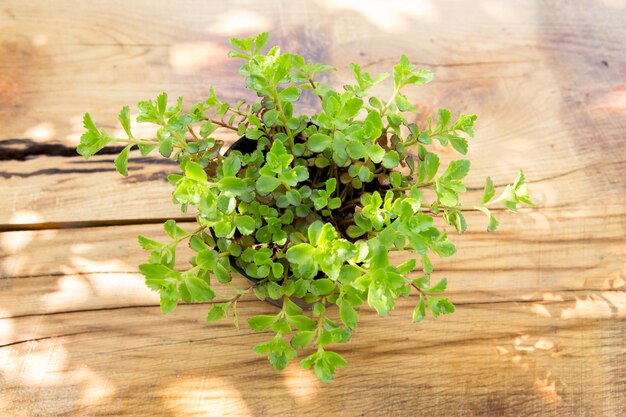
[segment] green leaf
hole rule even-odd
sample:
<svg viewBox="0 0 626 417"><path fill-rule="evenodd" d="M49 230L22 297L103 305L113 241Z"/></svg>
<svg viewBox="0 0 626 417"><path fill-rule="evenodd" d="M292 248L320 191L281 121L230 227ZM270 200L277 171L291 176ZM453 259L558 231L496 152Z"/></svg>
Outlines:
<svg viewBox="0 0 626 417"><path fill-rule="evenodd" d="M147 263L139 266L140 272L148 279L154 279L177 278L180 276L180 273L171 269L164 265L160 264Z"/></svg>
<svg viewBox="0 0 626 417"><path fill-rule="evenodd" d="M383 157L382 164L385 168L392 169L396 167L399 163L399 156L397 152L398 151L392 150Z"/></svg>
<svg viewBox="0 0 626 417"><path fill-rule="evenodd" d="M206 316L206 320L210 322L219 320L223 318L226 314L228 309L229 303L214 303Z"/></svg>
<svg viewBox="0 0 626 417"><path fill-rule="evenodd" d="M476 209L481 211L482 212L487 216L488 220L488 226L487 231L491 232L496 230L499 224L499 223L496 218L492 215L491 211L485 207L481 206L477 206Z"/></svg>
<svg viewBox="0 0 626 417"><path fill-rule="evenodd" d="M290 328L288 321L283 318L278 318L272 325L270 329L276 333L290 333L291 331L291 326Z"/></svg>
<svg viewBox="0 0 626 417"><path fill-rule="evenodd" d="M129 152L133 145L132 144L125 147L115 159L114 164L118 172L124 176L128 175L127 165L129 154Z"/></svg>
<svg viewBox="0 0 626 417"><path fill-rule="evenodd" d="M279 99L282 101L289 102L293 102L297 101L300 96L301 92L301 91L298 87L294 86L289 86L281 91L279 94Z"/></svg>
<svg viewBox="0 0 626 417"><path fill-rule="evenodd" d="M167 107L167 99L168 97L167 93L163 92L162 93L158 95L156 100L157 106L157 110L160 115L164 115L165 111Z"/></svg>
<svg viewBox="0 0 626 417"><path fill-rule="evenodd" d="M331 145L331 139L328 135L320 133L315 133L309 137L306 143L309 149L314 152L322 152L326 149Z"/></svg>
<svg viewBox="0 0 626 417"><path fill-rule="evenodd" d="M448 137L453 148L458 152L464 155L467 154L468 148L468 143L466 139L461 137L451 135Z"/></svg>
<svg viewBox="0 0 626 417"><path fill-rule="evenodd" d="M373 249L371 257L369 263L371 269L374 270L381 269L389 265L389 255L387 250L382 246L378 246Z"/></svg>
<svg viewBox="0 0 626 417"><path fill-rule="evenodd" d="M405 111L409 111L413 112L417 110L417 108L412 104L410 102L407 98L407 97L402 94L397 94L395 101L396 105L400 111L405 112Z"/></svg>
<svg viewBox="0 0 626 417"><path fill-rule="evenodd" d="M425 303L422 295L420 293L420 300L413 311L413 313L412 318L414 322L418 322L422 321L425 317Z"/></svg>
<svg viewBox="0 0 626 417"><path fill-rule="evenodd" d="M352 329L356 328L358 320L358 315L356 311L350 303L343 301L340 306L340 317L342 322L348 327Z"/></svg>
<svg viewBox="0 0 626 417"><path fill-rule="evenodd" d="M388 289L383 281L379 279L374 279L370 284L368 292L368 304L378 312L381 317L386 315L394 308L396 296Z"/></svg>
<svg viewBox="0 0 626 417"><path fill-rule="evenodd" d="M129 106L124 106L121 110L118 116L118 119L124 130L128 136L129 138L133 138L130 128L130 113Z"/></svg>
<svg viewBox="0 0 626 417"><path fill-rule="evenodd" d="M367 153L370 159L375 163L379 163L384 160L385 154L386 156L385 151L381 146L377 144L375 144L367 146Z"/></svg>
<svg viewBox="0 0 626 417"><path fill-rule="evenodd" d="M207 180L207 175L203 168L198 164L192 161L188 161L185 166L185 173L186 177L194 180L206 182Z"/></svg>
<svg viewBox="0 0 626 417"><path fill-rule="evenodd" d="M158 242L141 235L138 236L138 241L143 250L161 250L164 245Z"/></svg>
<svg viewBox="0 0 626 417"><path fill-rule="evenodd" d="M211 300L215 297L215 294L207 282L199 278L195 277L187 277L184 282L193 300L199 302Z"/></svg>
<svg viewBox="0 0 626 417"><path fill-rule="evenodd" d="M251 329L255 331L263 331L271 327L273 323L277 320L277 316L263 315L252 316L248 321L248 324Z"/></svg>
<svg viewBox="0 0 626 417"><path fill-rule="evenodd" d="M234 221L235 225L238 229L243 235L250 235L255 231L256 227L256 223L254 219L249 216L246 215L242 216L237 216Z"/></svg>
<svg viewBox="0 0 626 417"><path fill-rule="evenodd" d="M349 237L353 238L357 238L365 234L367 231L363 229L356 225L349 225L347 229L347 233Z"/></svg>
<svg viewBox="0 0 626 417"><path fill-rule="evenodd" d="M158 140L160 140L159 147L159 151L161 155L167 158L170 156L173 150L173 140L171 136L166 136L168 137L163 137Z"/></svg>
<svg viewBox="0 0 626 417"><path fill-rule="evenodd" d="M265 124L269 127L271 127L276 126L279 122L280 124L279 116L280 116L279 112L275 109L273 109L266 111L263 115L263 120Z"/></svg>
<svg viewBox="0 0 626 417"><path fill-rule="evenodd" d="M314 363L314 371L319 380L325 383L330 383L334 377L337 368L347 365L345 359L335 352L325 351L321 350L310 356L315 356L312 360L306 357L301 363L302 367L310 368ZM310 361L312 365L308 365Z"/></svg>
<svg viewBox="0 0 626 417"><path fill-rule="evenodd" d="M282 182L275 177L273 177L266 175L261 175L256 182L256 187L257 191L261 194L267 194L274 191Z"/></svg>
<svg viewBox="0 0 626 417"><path fill-rule="evenodd" d="M442 176L444 178L455 180L459 180L465 177L469 171L470 167L470 161L466 160L456 160L451 162L446 170Z"/></svg>
<svg viewBox="0 0 626 417"><path fill-rule="evenodd" d="M83 124L87 131L80 137L80 143L77 147L77 152L86 159L87 159L99 151L113 140L103 131L99 131L95 125L89 113L85 113L83 120Z"/></svg>
<svg viewBox="0 0 626 417"><path fill-rule="evenodd" d="M301 243L290 247L286 253L286 258L292 263L297 264L301 264L309 262L314 252L314 248L310 245L305 243Z"/></svg>
<svg viewBox="0 0 626 417"><path fill-rule="evenodd" d="M390 175L389 174L389 179L390 183L392 186L397 188L401 186L402 180L402 175L400 172L396 171L392 171Z"/></svg>
<svg viewBox="0 0 626 417"><path fill-rule="evenodd" d="M487 177L486 180L483 197L481 201L482 205L488 202L492 199L495 194L495 188L492 181L490 177Z"/></svg>
<svg viewBox="0 0 626 417"><path fill-rule="evenodd" d="M431 287L427 289L428 294L429 293L439 293L444 292L447 286L447 279L443 278L445 279L440 280L438 283Z"/></svg>
<svg viewBox="0 0 626 417"><path fill-rule="evenodd" d="M458 130L463 132L467 134L471 137L475 136L474 135L473 126L477 118L476 114L469 115L461 114L458 119L454 124L450 130Z"/></svg>
<svg viewBox="0 0 626 417"><path fill-rule="evenodd" d="M433 266L428 256L427 255L423 255L421 261L422 265L422 269L424 273L428 274L432 273L433 270Z"/></svg>
<svg viewBox="0 0 626 417"><path fill-rule="evenodd" d="M267 32L262 32L255 37L254 44L254 48L253 53L255 54L259 52L265 45L267 42L269 38L269 33Z"/></svg>
<svg viewBox="0 0 626 417"><path fill-rule="evenodd" d="M428 306L432 313L435 318L442 314L452 314L455 310L455 306L450 302L448 298L442 297L428 297Z"/></svg>
<svg viewBox="0 0 626 417"><path fill-rule="evenodd" d="M294 303L291 299L287 299L285 307L286 314L290 316L299 315L301 315L303 311L301 307Z"/></svg>
<svg viewBox="0 0 626 417"><path fill-rule="evenodd" d="M451 118L451 114L449 110L444 108L440 108L438 111L439 119L436 127L437 131L443 131L447 127L449 123Z"/></svg>
<svg viewBox="0 0 626 417"><path fill-rule="evenodd" d="M189 243L190 248L194 251L199 253L203 250L207 249L210 247L204 241L201 235L197 234L191 237Z"/></svg>
<svg viewBox="0 0 626 417"><path fill-rule="evenodd" d="M215 269L218 259L218 253L214 250L210 249L206 249L199 252L196 256L196 263L203 268L211 271Z"/></svg>
<svg viewBox="0 0 626 417"><path fill-rule="evenodd" d="M310 287L312 293L318 296L322 296L330 294L335 288L335 284L332 280L325 278L321 279L317 279L312 281Z"/></svg>
<svg viewBox="0 0 626 417"><path fill-rule="evenodd" d="M367 150L364 144L360 142L356 141L350 141L346 149L349 156L353 159L361 159L367 157Z"/></svg>
<svg viewBox="0 0 626 417"><path fill-rule="evenodd" d="M233 177L237 175L241 168L241 161L239 157L235 155L233 155L224 159L222 166L223 174L226 177Z"/></svg>
<svg viewBox="0 0 626 417"><path fill-rule="evenodd" d="M178 303L178 297L174 298L173 297L169 297L165 294L161 293L160 298L160 304L161 310L163 314L166 314L174 310Z"/></svg>
<svg viewBox="0 0 626 417"><path fill-rule="evenodd" d="M306 316L302 315L297 315L293 316L288 316L287 319L289 323L300 331L307 331L314 330L317 325L317 321L314 320Z"/></svg>
<svg viewBox="0 0 626 417"><path fill-rule="evenodd" d="M186 232L176 224L176 220L170 219L165 222L163 226L165 231L168 235L170 237L173 239L177 239L178 238L186 235Z"/></svg>
<svg viewBox="0 0 626 417"><path fill-rule="evenodd" d="M413 258L397 266L397 269L399 273L404 275L409 273L415 269L417 263L416 259Z"/></svg>
<svg viewBox="0 0 626 417"><path fill-rule="evenodd" d="M440 166L440 162L439 158L436 154L432 153L427 153L425 156L423 161L418 164L418 169L419 173L420 181L427 180L432 180L435 176Z"/></svg>
<svg viewBox="0 0 626 417"><path fill-rule="evenodd" d="M246 182L242 178L234 177L225 177L220 179L218 183L220 190L231 193L240 196L246 192L247 188Z"/></svg>
<svg viewBox="0 0 626 417"><path fill-rule="evenodd" d="M292 347L296 349L304 347L313 341L315 337L315 331L302 331L297 334L291 339L291 343Z"/></svg>

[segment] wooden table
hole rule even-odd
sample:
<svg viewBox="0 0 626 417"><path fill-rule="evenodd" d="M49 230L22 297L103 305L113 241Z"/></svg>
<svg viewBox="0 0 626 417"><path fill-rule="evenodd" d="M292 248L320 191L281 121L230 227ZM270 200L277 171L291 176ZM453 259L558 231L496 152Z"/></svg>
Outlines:
<svg viewBox="0 0 626 417"><path fill-rule="evenodd" d="M399 1L234 2L96 1L3 1L0 12L0 416L82 415L188 415L463 416L508 415L625 416L626 216L626 4L620 0L557 2L484 0L479 2ZM329 81L338 87L350 81L349 62L361 62L371 73L390 69L401 53L438 74L435 83L410 91L409 98L427 113L447 105L455 112L478 112L477 138L471 142L470 202L479 194L484 177L490 174L498 186L512 181L518 167L524 167L538 208L500 216L500 231L486 234L481 213L469 212L470 232L456 237L459 254L436 263L438 277L448 277L457 314L413 325L409 317L414 300L402 302L389 318L379 319L368 309L351 343L338 348L350 364L326 387L295 364L280 374L250 348L268 336L204 321L207 305L181 305L172 315L161 316L156 295L146 289L136 267L145 257L136 244L136 235L163 236L159 223L170 217L184 218L171 203L166 175L177 170L175 165L133 155L128 180L113 172L113 155L98 156L87 162L74 153L84 111L89 111L100 124L115 132L118 109L166 90L190 103L203 98L210 83L233 102L243 91L242 80L235 73L238 63L227 58L227 39L271 30L272 40L287 49L338 67ZM244 317L275 311L273 306L247 297L242 303Z"/></svg>

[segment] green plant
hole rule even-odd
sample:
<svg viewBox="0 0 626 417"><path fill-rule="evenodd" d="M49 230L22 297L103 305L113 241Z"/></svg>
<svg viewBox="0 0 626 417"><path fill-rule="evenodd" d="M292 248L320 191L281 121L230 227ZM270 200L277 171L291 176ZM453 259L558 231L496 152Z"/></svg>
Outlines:
<svg viewBox="0 0 626 417"><path fill-rule="evenodd" d="M313 368L318 378L329 383L338 367L346 365L343 357L327 348L332 344L347 342L358 323L357 307L366 303L383 316L391 312L398 298L418 294L412 320L421 321L429 310L434 317L454 312L455 307L444 295L446 279L431 284L431 253L447 258L457 250L442 228L448 223L461 233L467 228L458 195L466 190L463 181L470 169L469 160L454 160L440 173L440 159L430 146L435 142L466 154L476 116L461 114L455 121L448 110L440 108L436 122L429 118L424 127L408 120L406 114L418 112L403 93L404 87L432 82L433 72L415 68L404 55L393 69L393 90L387 101L369 94L370 88L391 76L385 72L374 77L355 64L351 66L356 82L339 91L318 82L318 75L334 68L306 61L302 56L281 53L278 46L260 54L268 38L267 32L248 39L232 39L230 56L244 60L239 72L260 100L251 104L241 101L233 106L220 100L211 87L208 99L184 110L182 97L171 105L166 94L139 103L137 121L157 125L156 138L138 138L131 132L129 108L124 106L118 117L127 137L113 137L96 127L88 113L84 118L85 131L77 151L87 159L108 144L125 144L114 165L125 176L130 150L136 147L143 156L158 148L161 155L179 162L182 173L169 176L175 204L196 207L198 228L188 233L170 219L163 225L170 241L163 243L139 236L140 245L151 252L147 263L139 266L149 288L159 292L163 313L171 312L179 302L213 302L206 320L218 320L231 313L237 323L237 302L243 294L253 291L259 299L283 300L278 314L253 316L248 323L253 331L272 331L275 336L253 348L281 371L300 349L312 345L316 348L300 362L304 368ZM522 172L495 200L493 182L487 177L483 198L476 207L487 215L489 232L498 226L488 207L500 203L513 212L519 203L531 204ZM252 152L223 151L223 142L214 138L216 129L229 129L253 142ZM296 114L294 105L306 90L321 100L321 110L312 116ZM176 248L185 240L195 253L187 270L175 270ZM234 262L254 283L244 290L230 284ZM406 251L415 255L400 265L390 263L390 251ZM219 296L215 294L214 280L233 290L233 296ZM307 313L289 298L297 297L312 305L312 314ZM329 304L338 306L338 314L326 311Z"/></svg>

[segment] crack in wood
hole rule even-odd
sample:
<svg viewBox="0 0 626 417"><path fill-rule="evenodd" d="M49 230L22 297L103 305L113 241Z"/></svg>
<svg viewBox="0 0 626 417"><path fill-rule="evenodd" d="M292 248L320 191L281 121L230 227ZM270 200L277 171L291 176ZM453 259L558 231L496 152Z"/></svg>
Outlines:
<svg viewBox="0 0 626 417"><path fill-rule="evenodd" d="M197 221L195 217L172 217L168 218L154 218L132 219L95 220L88 221L50 222L15 224L0 224L0 232L30 231L45 230L71 229L82 228L100 227L121 226L153 224L161 224L170 219L172 219L179 223L188 223Z"/></svg>
<svg viewBox="0 0 626 417"><path fill-rule="evenodd" d="M161 304L155 303L147 304L127 305L111 307L89 308L83 309L24 314L4 317L0 317L0 320L28 318L33 317L50 316L70 314L120 310L142 308L159 308ZM527 299L503 299L483 301L457 301L453 303L457 306L471 307L474 306L504 304L521 304L538 303L542 305L553 305L573 302L575 299L547 300L532 298ZM587 293L591 294L607 292L614 292L618 293L624 291L620 288L596 290L598 289L551 289L529 289L529 291L563 292L578 293ZM180 303L176 308L195 306L211 305L217 301L211 301L209 302L187 303ZM262 301L256 298L242 298L237 302L242 303L253 303ZM462 294L459 292L450 292L449 295L453 298L455 294ZM503 295L494 294L493 297L503 297Z"/></svg>
<svg viewBox="0 0 626 417"><path fill-rule="evenodd" d="M0 345L0 348L8 347L25 343L30 342L38 342L44 340L54 339L57 338L68 337L85 334L94 333L98 333L105 332L105 330L88 330L90 331L85 331L65 334L61 335L49 336L22 340Z"/></svg>
<svg viewBox="0 0 626 417"><path fill-rule="evenodd" d="M77 148L61 144L46 144L38 143L31 139L21 138L22 139L6 139L0 141L0 160L15 160L24 161L30 158L40 156L80 157L76 150ZM120 153L123 149L123 147L110 146L101 150L98 154L109 155L115 155Z"/></svg>

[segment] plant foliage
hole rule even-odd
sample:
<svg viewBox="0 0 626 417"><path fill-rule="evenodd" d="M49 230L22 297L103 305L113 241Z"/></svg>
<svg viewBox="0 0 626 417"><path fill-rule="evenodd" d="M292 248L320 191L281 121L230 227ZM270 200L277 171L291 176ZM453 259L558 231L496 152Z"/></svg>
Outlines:
<svg viewBox="0 0 626 417"><path fill-rule="evenodd" d="M313 370L319 379L328 383L347 361L330 346L347 342L358 323L358 307L366 303L382 317L392 311L399 297L417 293L413 321L454 312L455 306L443 295L448 281L431 282L431 256L449 257L457 251L444 229L446 223L462 233L467 227L460 201L471 162L458 158L443 168L434 147L450 147L465 156L477 116L462 114L455 118L447 109L440 109L435 119L429 118L423 127L412 120L417 110L404 93L407 87L432 82L434 73L416 67L403 55L390 73L372 75L352 63L354 83L337 90L319 82L319 75L334 68L307 61L299 55L282 53L277 45L262 54L268 33L245 39L232 39L230 56L244 61L239 71L248 87L260 97L255 103L225 103L210 88L208 98L185 109L182 97L172 102L165 93L138 104L137 122L155 124L156 138L138 138L132 133L129 107L124 107L118 117L126 137L113 137L95 125L88 113L84 118L85 133L77 150L87 159L109 144L125 144L114 165L122 175L127 175L130 151L136 147L143 156L155 151L180 163L181 173L169 176L175 202L186 212L191 205L197 212L198 227L189 233L170 220L163 226L170 240L163 243L139 236L139 244L151 253L147 263L139 266L148 286L159 293L163 313L171 312L180 302L213 302L206 319L213 322L231 314L238 325L237 300L252 290L259 299L283 300L278 314L253 316L247 323L252 330L275 335L253 348L280 370L297 356L297 349L313 348L300 364ZM499 224L488 207L499 204L514 212L520 203L531 204L521 170L517 179L496 198L493 182L487 177L483 198L475 208L486 214L490 232ZM224 149L224 143L213 136L217 129L233 130L253 144L249 152ZM318 96L321 110L311 116L296 113L294 105L305 94ZM176 250L184 240L195 253L187 270L175 269ZM372 87L390 77L394 80L391 96L385 100L368 93ZM243 271L254 284L242 290L230 284L234 269ZM414 254L409 260L396 266L388 255L395 250ZM232 297L217 296L214 289L216 280L235 291ZM301 298L313 308L307 313L291 299ZM330 305L337 305L338 315L326 313Z"/></svg>

